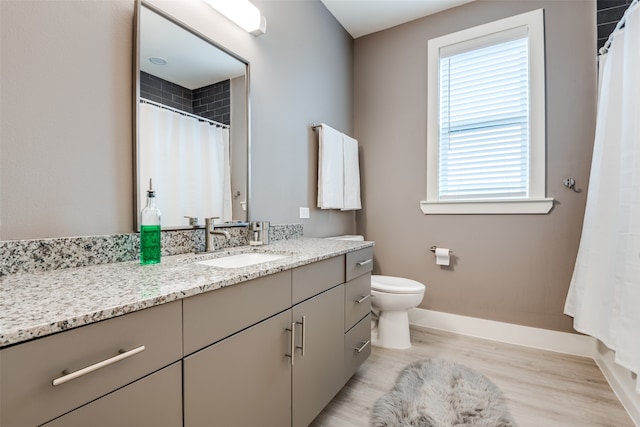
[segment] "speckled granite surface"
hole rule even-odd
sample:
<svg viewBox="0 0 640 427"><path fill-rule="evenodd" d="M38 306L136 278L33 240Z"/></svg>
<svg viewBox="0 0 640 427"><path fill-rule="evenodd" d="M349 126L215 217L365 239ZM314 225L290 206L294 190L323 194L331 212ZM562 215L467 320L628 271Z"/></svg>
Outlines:
<svg viewBox="0 0 640 427"><path fill-rule="evenodd" d="M168 302L231 285L328 258L373 245L373 242L346 241L311 238L300 238L279 241L264 247L251 248L246 246L225 250L212 254L187 254L163 257L161 264L142 266L136 261L132 261L48 271L10 274L0 277L0 347L3 347ZM198 261L252 251L290 255L283 259L236 269L224 269L193 263Z"/></svg>
<svg viewBox="0 0 640 427"><path fill-rule="evenodd" d="M0 241L0 276L21 272L46 271L135 260L139 258L139 234L130 234L25 240ZM203 251L205 246L204 229L162 231L162 255L166 256ZM248 245L248 231L247 227L226 227L232 238L227 240L220 236L214 236L217 248L229 248ZM285 224L270 226L270 242L288 239L302 237L303 229L302 224Z"/></svg>
<svg viewBox="0 0 640 427"><path fill-rule="evenodd" d="M40 271L69 268L82 266L126 261L135 259L139 249L138 236L134 234L79 237L47 239L0 241L0 276L19 272Z"/></svg>

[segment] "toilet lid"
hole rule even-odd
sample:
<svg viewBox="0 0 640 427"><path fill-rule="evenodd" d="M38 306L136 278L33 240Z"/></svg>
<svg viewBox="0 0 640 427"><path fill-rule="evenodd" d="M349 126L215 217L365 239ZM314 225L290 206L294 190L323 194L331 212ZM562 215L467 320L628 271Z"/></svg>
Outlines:
<svg viewBox="0 0 640 427"><path fill-rule="evenodd" d="M423 293L425 290L425 285L419 282L410 279L390 276L372 275L371 278L371 288L374 290L387 293L406 294Z"/></svg>

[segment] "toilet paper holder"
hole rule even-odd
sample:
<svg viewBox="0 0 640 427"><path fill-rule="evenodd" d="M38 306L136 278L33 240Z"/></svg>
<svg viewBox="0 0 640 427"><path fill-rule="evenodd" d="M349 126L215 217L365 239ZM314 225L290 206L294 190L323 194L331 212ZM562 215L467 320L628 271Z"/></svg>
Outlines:
<svg viewBox="0 0 640 427"><path fill-rule="evenodd" d="M431 246L430 249L431 252L435 253L437 246L433 245L435 246ZM453 251L451 250L449 250L449 255L452 255L453 253Z"/></svg>

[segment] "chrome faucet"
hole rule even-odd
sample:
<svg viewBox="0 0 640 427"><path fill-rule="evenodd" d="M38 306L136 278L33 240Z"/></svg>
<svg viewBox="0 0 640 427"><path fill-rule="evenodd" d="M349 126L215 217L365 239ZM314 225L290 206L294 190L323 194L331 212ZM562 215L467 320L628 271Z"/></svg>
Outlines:
<svg viewBox="0 0 640 427"><path fill-rule="evenodd" d="M215 230L214 220L220 217L211 217L209 218L205 218L205 252L212 252L216 250L215 245L215 241L213 235L220 235L224 236L229 241L231 237L228 231L222 230Z"/></svg>

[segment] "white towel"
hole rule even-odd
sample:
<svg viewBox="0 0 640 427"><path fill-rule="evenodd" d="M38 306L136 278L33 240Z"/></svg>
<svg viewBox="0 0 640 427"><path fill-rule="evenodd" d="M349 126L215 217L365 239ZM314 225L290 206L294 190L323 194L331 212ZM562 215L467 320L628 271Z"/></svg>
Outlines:
<svg viewBox="0 0 640 427"><path fill-rule="evenodd" d="M361 209L360 188L359 157L358 159L358 141L350 136L343 134L343 166L344 170L343 174L344 178L343 205L342 210L354 210Z"/></svg>
<svg viewBox="0 0 640 427"><path fill-rule="evenodd" d="M344 182L343 171L343 138L341 133L323 123L320 128L319 143L318 176L318 199L317 206L322 209L340 209L344 206L343 195Z"/></svg>

